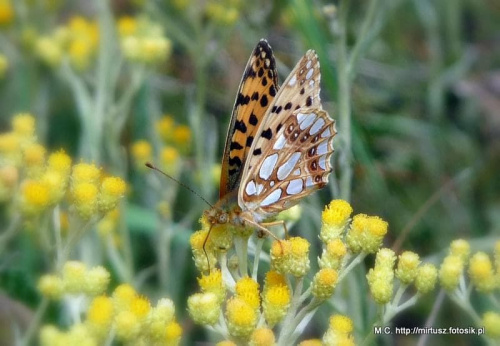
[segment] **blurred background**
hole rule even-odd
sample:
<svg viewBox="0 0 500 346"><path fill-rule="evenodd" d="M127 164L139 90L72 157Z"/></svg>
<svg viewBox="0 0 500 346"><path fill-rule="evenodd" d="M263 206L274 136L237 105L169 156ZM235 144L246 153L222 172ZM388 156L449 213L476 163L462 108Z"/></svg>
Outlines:
<svg viewBox="0 0 500 346"><path fill-rule="evenodd" d="M197 272L192 263L189 236L199 228L198 220L206 206L203 201L172 181L147 171L143 162L152 161L214 204L217 200L221 156L234 99L248 57L260 38L266 38L274 50L281 82L308 48L317 50L321 63L323 106L337 122L332 178L328 187L301 202L302 215L290 232L311 241L311 259L318 257L321 209L333 198L349 199L356 213L376 214L390 223L385 245L397 251L414 250L424 259L438 265L453 238L469 239L473 250L491 253L500 233L500 4L496 1L457 0L453 1L410 0L330 1L152 0L69 1L51 0L0 0L0 132L5 134L12 130L11 119L18 113L31 113L36 119L36 138L49 154L63 148L76 164L83 160L127 181L127 195L120 208L97 222L88 236L93 250L78 249L73 256L92 264L105 265L112 273L112 285L128 281L153 300L165 296L175 301L177 318L184 330L185 344L194 344L194 340L210 340L205 331L191 323L185 309L187 293L195 292ZM40 301L35 283L53 265L32 224L20 226L20 231L0 248L0 306L16 306L16 318L27 323ZM367 334L373 312L365 278L366 268L356 272L357 298L343 291L347 305L357 299L367 305L352 313L358 338ZM424 326L438 294L432 293L394 321L395 326ZM473 322L448 300L443 299L434 326L470 326ZM1 187L0 230L6 231L16 207L16 189L6 192ZM319 336L325 329L332 307L324 307L318 312L305 337ZM474 336L431 336L429 344L451 341L458 345L478 344ZM64 326L64 317L52 305L43 320ZM11 339L10 316L0 316L0 338ZM386 344L414 344L419 336L384 338ZM5 162L10 146L5 136L0 139L0 161ZM486 309L488 301L473 295L472 300L478 311ZM371 267L374 259L369 257L364 265ZM61 221L67 207L61 205ZM106 249L109 240L115 250Z"/></svg>

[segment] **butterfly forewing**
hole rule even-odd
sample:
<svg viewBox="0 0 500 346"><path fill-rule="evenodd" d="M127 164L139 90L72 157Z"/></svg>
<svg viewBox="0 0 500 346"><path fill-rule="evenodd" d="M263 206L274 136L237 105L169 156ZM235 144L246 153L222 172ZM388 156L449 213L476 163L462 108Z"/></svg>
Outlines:
<svg viewBox="0 0 500 346"><path fill-rule="evenodd" d="M269 214L273 214L288 208L313 191L322 187L328 182L328 176L331 170L330 157L333 152L332 137L336 134L335 124L326 111L322 110L319 96L320 88L320 77L319 64L316 54L312 51L308 51L293 70L283 84L274 101L270 106L257 132L243 171L241 184L239 188L238 203L243 210L251 210L257 218L263 219Z"/></svg>
<svg viewBox="0 0 500 346"><path fill-rule="evenodd" d="M232 114L224 151L220 185L220 198L238 188L245 163L257 131L270 105L273 101L278 91L278 84L276 66L272 50L266 40L261 40L254 50L246 66L239 88Z"/></svg>

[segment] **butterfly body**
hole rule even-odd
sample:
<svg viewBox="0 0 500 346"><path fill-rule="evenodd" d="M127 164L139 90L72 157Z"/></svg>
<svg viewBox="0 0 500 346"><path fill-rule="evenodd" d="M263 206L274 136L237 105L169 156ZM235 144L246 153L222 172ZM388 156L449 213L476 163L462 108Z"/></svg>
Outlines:
<svg viewBox="0 0 500 346"><path fill-rule="evenodd" d="M266 40L261 40L257 45L246 66L235 103L227 136L222 165L219 203L204 213L211 225L229 223L235 226L252 226L262 229L261 222L296 204L303 198L328 183L328 176L331 171L330 158L333 152L332 140L336 133L334 121L322 107L320 101L320 78L319 61L314 51L310 50L302 57L280 88L278 84L276 66L271 48Z"/></svg>

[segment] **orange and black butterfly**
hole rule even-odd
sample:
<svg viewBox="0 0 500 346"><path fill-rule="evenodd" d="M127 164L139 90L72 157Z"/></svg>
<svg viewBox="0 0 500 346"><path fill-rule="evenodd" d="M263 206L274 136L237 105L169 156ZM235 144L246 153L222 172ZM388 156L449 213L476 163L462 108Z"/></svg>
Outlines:
<svg viewBox="0 0 500 346"><path fill-rule="evenodd" d="M296 204L304 197L327 185L331 167L330 158L334 150L332 142L336 133L335 122L322 107L320 100L320 67L317 55L313 50L309 50L299 61L281 87L279 87L275 60L271 47L263 38L257 45L249 59L240 84L228 130L222 163L219 202L204 213L211 225L230 223L236 226L249 226L268 232L263 221Z"/></svg>

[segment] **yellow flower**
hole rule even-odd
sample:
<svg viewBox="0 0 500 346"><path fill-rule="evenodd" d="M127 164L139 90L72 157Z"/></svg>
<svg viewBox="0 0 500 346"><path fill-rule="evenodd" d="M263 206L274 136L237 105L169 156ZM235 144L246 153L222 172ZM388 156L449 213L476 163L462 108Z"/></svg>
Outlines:
<svg viewBox="0 0 500 346"><path fill-rule="evenodd" d="M35 129L35 119L32 114L24 113L19 113L13 116L12 122L12 126L14 133L18 134L21 138L26 139L34 139L36 127Z"/></svg>
<svg viewBox="0 0 500 346"><path fill-rule="evenodd" d="M83 290L87 295L93 296L104 293L109 285L110 279L110 274L103 266L97 266L92 268L87 272L86 277L86 281Z"/></svg>
<svg viewBox="0 0 500 346"><path fill-rule="evenodd" d="M464 264L462 260L459 256L455 255L448 255L443 261L440 268L439 275L440 281L443 288L448 291L453 291L458 285L461 274L462 275Z"/></svg>
<svg viewBox="0 0 500 346"><path fill-rule="evenodd" d="M324 249L321 257L319 260L319 264L320 268L329 268L337 270L341 268L343 260L347 252L347 249L345 245L341 240L337 238L332 240L327 243L326 249Z"/></svg>
<svg viewBox="0 0 500 346"><path fill-rule="evenodd" d="M173 134L173 139L176 144L180 147L188 147L191 141L191 131L189 127L184 125L180 125L175 127Z"/></svg>
<svg viewBox="0 0 500 346"><path fill-rule="evenodd" d="M320 300L325 300L329 298L333 294L338 278L338 274L336 270L328 268L321 269L314 277L312 284L312 290L311 292L313 296Z"/></svg>
<svg viewBox="0 0 500 346"><path fill-rule="evenodd" d="M341 200L332 200L325 208L322 214L322 225L320 235L320 239L326 244L332 240L340 237L344 231L347 224L353 211L352 207L350 205L347 201Z"/></svg>
<svg viewBox="0 0 500 346"><path fill-rule="evenodd" d="M199 279L198 277L198 282L203 293L204 292L212 292L217 296L221 303L225 297L225 287L222 278L222 272L218 269L209 271L211 272L207 275L202 275Z"/></svg>
<svg viewBox="0 0 500 346"><path fill-rule="evenodd" d="M436 283L438 273L436 267L431 264L427 263L417 268L417 274L415 278L415 286L417 290L420 294L425 294L433 290Z"/></svg>
<svg viewBox="0 0 500 346"><path fill-rule="evenodd" d="M114 324L116 332L118 338L124 341L129 341L133 339L138 333L140 327L140 323L136 315L135 315L130 311L120 311L114 319Z"/></svg>
<svg viewBox="0 0 500 346"><path fill-rule="evenodd" d="M119 201L123 196L126 190L126 185L125 181L118 177L107 177L102 181L101 188L99 198L99 208L101 212L105 213L110 211L117 207Z"/></svg>
<svg viewBox="0 0 500 346"><path fill-rule="evenodd" d="M496 288L495 276L492 263L489 257L486 253L482 252L477 252L471 257L469 264L469 268L468 272L472 282L476 288L479 292L488 293L492 291Z"/></svg>
<svg viewBox="0 0 500 346"><path fill-rule="evenodd" d="M272 327L283 319L290 305L291 298L291 294L290 289L286 285L282 284L273 285L267 286L263 293L262 301L262 305L264 316L269 326Z"/></svg>
<svg viewBox="0 0 500 346"><path fill-rule="evenodd" d="M165 331L165 342L169 345L176 345L179 343L182 333L182 329L180 325L175 322L171 322L166 326Z"/></svg>
<svg viewBox="0 0 500 346"><path fill-rule="evenodd" d="M94 184L86 182L82 182L84 183L79 183L73 186L72 193L74 205L80 216L84 219L88 219L97 213L98 192L98 188Z"/></svg>
<svg viewBox="0 0 500 346"><path fill-rule="evenodd" d="M466 241L463 239L458 239L453 241L450 245L450 254L455 255L459 257L465 262L468 258L470 254L470 244Z"/></svg>
<svg viewBox="0 0 500 346"><path fill-rule="evenodd" d="M6 133L0 134L0 153L3 162L7 162L13 164L17 166L21 161L22 156L21 155L21 142L19 136L13 132Z"/></svg>
<svg viewBox="0 0 500 346"><path fill-rule="evenodd" d="M391 300L393 291L393 285L394 273L393 268L396 257L393 251L384 247L377 252L375 263L375 267L368 271L367 278L372 296L377 303L382 305L387 303Z"/></svg>
<svg viewBox="0 0 500 346"><path fill-rule="evenodd" d="M254 331L257 320L257 314L254 308L240 298L236 297L232 297L227 303L226 308L226 316L229 330L230 334L234 337L247 337Z"/></svg>
<svg viewBox="0 0 500 346"><path fill-rule="evenodd" d="M215 294L211 292L206 293L198 293L190 296L187 303L188 307L188 311L191 317L196 324L205 325L211 325L215 324L219 320L219 316L221 311L221 301L219 297Z"/></svg>
<svg viewBox="0 0 500 346"><path fill-rule="evenodd" d="M155 128L157 132L165 143L169 142L171 141L173 137L173 133L175 125L175 121L173 117L170 115L165 115L159 119L155 124Z"/></svg>
<svg viewBox="0 0 500 346"><path fill-rule="evenodd" d="M354 253L362 252L369 253L374 253L381 247L383 238L387 232L388 226L387 222L376 216L370 216L363 214L354 215L351 226L346 238L347 243L350 249Z"/></svg>
<svg viewBox="0 0 500 346"><path fill-rule="evenodd" d="M208 230L201 230L192 234L190 238L190 242L193 254L194 261L197 268L201 272L209 270L209 266L213 268L217 263L217 259L214 253L208 243L210 238L206 241L208 234ZM206 243L205 249L203 249L203 245ZM206 258L208 254L208 259Z"/></svg>
<svg viewBox="0 0 500 346"><path fill-rule="evenodd" d="M14 16L14 9L10 0L0 0L0 26L6 26L10 24L13 20Z"/></svg>
<svg viewBox="0 0 500 346"><path fill-rule="evenodd" d="M215 345L218 346L237 346L237 344L229 340L225 340L220 342L219 342Z"/></svg>
<svg viewBox="0 0 500 346"><path fill-rule="evenodd" d="M129 310L131 304L137 293L131 285L127 284L122 284L116 287L112 295L115 308L118 311L122 311Z"/></svg>
<svg viewBox="0 0 500 346"><path fill-rule="evenodd" d="M286 285L286 280L285 276L281 274L276 271L271 270L266 273L265 281L264 290L268 287L279 285Z"/></svg>
<svg viewBox="0 0 500 346"><path fill-rule="evenodd" d="M298 237L293 237L283 241L274 242L271 251L271 265L273 269L281 273L289 273L297 277L301 277L305 275L309 269L310 265L309 254L309 243L306 239Z"/></svg>
<svg viewBox="0 0 500 346"><path fill-rule="evenodd" d="M145 320L143 324L143 328L145 332L151 339L151 344L153 341L160 342L164 340L166 336L166 330L165 326L175 322L174 319L175 307L173 303L170 299L163 298L158 301L156 306L150 311ZM172 324L172 329L176 329L175 328ZM175 343L175 340L172 340L172 343Z"/></svg>
<svg viewBox="0 0 500 346"><path fill-rule="evenodd" d="M482 321L482 325L483 325L485 329L486 335L493 339L498 340L500 339L500 314L496 312L491 311L487 311L483 316Z"/></svg>
<svg viewBox="0 0 500 346"><path fill-rule="evenodd" d="M23 210L27 213L38 213L42 211L48 207L50 200L50 193L49 186L43 182L39 181L32 180L28 180L23 183L22 189L22 206Z"/></svg>
<svg viewBox="0 0 500 346"><path fill-rule="evenodd" d="M58 276L52 275L43 275L38 282L38 289L41 293L43 295L51 299L55 299L56 300L60 298L63 294L64 286L62 280Z"/></svg>
<svg viewBox="0 0 500 346"><path fill-rule="evenodd" d="M37 55L43 62L51 67L55 67L59 66L63 58L63 53L61 47L58 42L54 39L50 37L44 37L42 36L36 40L35 45L35 51Z"/></svg>
<svg viewBox="0 0 500 346"><path fill-rule="evenodd" d="M131 300L130 305L130 311L139 319L144 319L151 309L151 306L149 300L145 297L137 295Z"/></svg>
<svg viewBox="0 0 500 346"><path fill-rule="evenodd" d="M101 336L105 336L109 332L113 318L113 303L111 298L104 296L97 296L91 301L87 314L87 320L91 327L97 334Z"/></svg>
<svg viewBox="0 0 500 346"><path fill-rule="evenodd" d="M251 338L249 345L252 346L271 346L275 345L275 338L274 334L272 330L268 328L258 328L252 333Z"/></svg>
<svg viewBox="0 0 500 346"><path fill-rule="evenodd" d="M408 285L412 282L417 274L417 267L419 266L420 262L418 254L410 251L404 251L399 257L398 265L395 273L397 278L404 284Z"/></svg>
<svg viewBox="0 0 500 346"><path fill-rule="evenodd" d="M145 162L151 161L152 155L152 147L150 143L145 140L139 140L134 142L131 149L132 156L137 168L145 169Z"/></svg>
<svg viewBox="0 0 500 346"><path fill-rule="evenodd" d="M237 281L235 289L237 297L241 298L244 301L250 306L255 309L258 309L260 305L259 286L257 282L252 279L248 277L244 277Z"/></svg>
<svg viewBox="0 0 500 346"><path fill-rule="evenodd" d="M29 145L25 148L23 153L24 163L29 170L37 169L36 173L38 173L45 161L46 149L41 145L37 143L34 143Z"/></svg>
<svg viewBox="0 0 500 346"><path fill-rule="evenodd" d="M121 37L129 36L135 34L137 30L137 21L132 17L128 16L124 16L118 19L118 31Z"/></svg>
<svg viewBox="0 0 500 346"><path fill-rule="evenodd" d="M73 166L72 174L71 176L73 184L76 184L85 182L94 184L98 182L101 174L101 170L93 164L88 164L83 162Z"/></svg>
<svg viewBox="0 0 500 346"><path fill-rule="evenodd" d="M67 184L67 176L63 176L63 174L58 171L54 170L55 169L48 168L43 174L40 179L43 183L47 185L49 189L50 200L50 204L54 205L60 202L64 196L66 192Z"/></svg>
<svg viewBox="0 0 500 346"><path fill-rule="evenodd" d="M341 315L333 315L330 319L329 327L323 338L323 345L339 345L346 346L350 345L354 346L355 345L353 336L351 334L353 330L353 322L349 317Z"/></svg>
<svg viewBox="0 0 500 346"><path fill-rule="evenodd" d="M170 146L166 146L161 150L160 154L162 169L168 174L176 176L180 168L179 163L179 158L180 156L178 150Z"/></svg>
<svg viewBox="0 0 500 346"><path fill-rule="evenodd" d="M51 154L48 159L48 167L60 172L65 175L69 174L69 172L71 168L71 158L63 151L65 150L61 150L59 151Z"/></svg>
<svg viewBox="0 0 500 346"><path fill-rule="evenodd" d="M65 293L82 293L86 282L87 269L85 264L81 262L75 261L69 261L64 264L62 271L62 276L64 287Z"/></svg>

